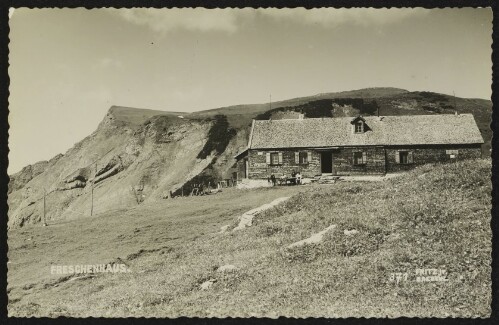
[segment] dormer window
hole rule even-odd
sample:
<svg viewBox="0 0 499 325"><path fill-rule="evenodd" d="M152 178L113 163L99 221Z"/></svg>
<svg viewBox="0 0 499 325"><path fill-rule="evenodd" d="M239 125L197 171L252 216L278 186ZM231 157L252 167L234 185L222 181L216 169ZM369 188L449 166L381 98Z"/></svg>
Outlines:
<svg viewBox="0 0 499 325"><path fill-rule="evenodd" d="M364 123L361 121L357 121L355 124L355 133L363 133L364 131Z"/></svg>
<svg viewBox="0 0 499 325"><path fill-rule="evenodd" d="M351 121L352 127L352 132L357 134L361 134L364 133L369 130L369 128L366 123L364 118L362 116L358 116Z"/></svg>

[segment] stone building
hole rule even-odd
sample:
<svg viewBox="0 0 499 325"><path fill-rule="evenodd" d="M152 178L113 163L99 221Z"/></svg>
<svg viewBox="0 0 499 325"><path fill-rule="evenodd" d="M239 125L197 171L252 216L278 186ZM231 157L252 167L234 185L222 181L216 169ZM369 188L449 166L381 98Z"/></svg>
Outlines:
<svg viewBox="0 0 499 325"><path fill-rule="evenodd" d="M468 114L450 115L375 116L361 117L324 118L269 120L253 120L247 148L236 156L238 172L238 178L267 179L272 173L277 177L283 175L289 176L294 171L298 171L305 177L312 177L325 174L333 175L383 174L406 170L421 164L481 157L481 147L483 139L472 115Z"/></svg>

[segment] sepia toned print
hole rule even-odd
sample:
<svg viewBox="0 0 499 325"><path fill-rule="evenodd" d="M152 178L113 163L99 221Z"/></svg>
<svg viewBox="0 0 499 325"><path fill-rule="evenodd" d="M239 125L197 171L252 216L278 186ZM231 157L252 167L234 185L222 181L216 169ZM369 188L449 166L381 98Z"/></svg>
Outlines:
<svg viewBox="0 0 499 325"><path fill-rule="evenodd" d="M491 295L491 74L492 12L490 8L318 9L206 9L202 8L150 9L10 9L9 87L8 312L10 317L281 317L439 317L490 317Z"/></svg>

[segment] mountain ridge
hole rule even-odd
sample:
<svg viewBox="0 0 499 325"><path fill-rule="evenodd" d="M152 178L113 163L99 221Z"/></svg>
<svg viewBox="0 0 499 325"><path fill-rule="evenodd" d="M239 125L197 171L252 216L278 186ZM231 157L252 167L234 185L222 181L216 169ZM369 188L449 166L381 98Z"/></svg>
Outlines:
<svg viewBox="0 0 499 325"><path fill-rule="evenodd" d="M195 182L210 182L231 177L234 155L246 146L251 120L255 118L283 118L300 112L309 117L332 117L381 114L379 115L438 114L472 113L485 141L483 152L487 154L490 147L490 118L492 103L486 100L467 99L429 92L412 92L402 89L381 87L342 92L319 94L312 96L294 98L269 104L242 104L189 113L182 112L139 109L123 106L111 106L95 131L77 143L64 154L59 154L47 161L41 161L24 167L20 172L10 175L9 190L9 227L42 222L42 203L43 191L49 192L47 216L52 222L89 215L91 203L90 198L92 183L96 182L95 214L119 207L132 207L144 201L164 199L184 186L188 192ZM230 135L224 139L223 134Z"/></svg>

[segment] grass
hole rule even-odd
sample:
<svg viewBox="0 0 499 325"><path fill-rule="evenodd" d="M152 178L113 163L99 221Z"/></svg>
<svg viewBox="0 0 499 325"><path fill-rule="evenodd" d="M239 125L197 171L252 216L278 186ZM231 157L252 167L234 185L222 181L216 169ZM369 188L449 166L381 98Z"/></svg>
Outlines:
<svg viewBox="0 0 499 325"><path fill-rule="evenodd" d="M490 313L491 286L490 271L491 238L490 221L490 160L475 160L444 165L422 166L403 176L382 182L341 182L334 185L266 188L254 190L228 190L213 196L174 199L158 205L142 205L133 210L111 212L105 215L42 228L29 227L9 232L9 316L112 316L116 317L137 316L176 317L180 316L335 317L487 317ZM132 273L98 274L92 278L75 279L49 274L51 264L93 264L119 260L131 267ZM252 227L236 232L218 233L221 226L233 223L237 215L282 196L293 196L289 200L257 216ZM415 282L416 268L437 268L447 270L449 282ZM287 249L288 245L320 231L332 224L338 225L317 245ZM397 284L388 280L392 272L409 272L408 280ZM216 272L216 268L226 264L236 265L237 270L229 273ZM209 290L199 290L199 285L209 279L217 280ZM359 233L349 237L342 233L355 228Z"/></svg>

